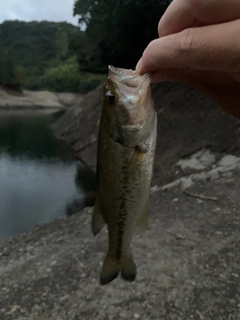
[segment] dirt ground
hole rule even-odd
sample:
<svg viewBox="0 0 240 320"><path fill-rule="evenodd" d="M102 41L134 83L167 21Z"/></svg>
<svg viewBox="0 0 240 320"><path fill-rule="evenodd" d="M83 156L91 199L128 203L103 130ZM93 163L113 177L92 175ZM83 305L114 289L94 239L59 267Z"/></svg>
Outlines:
<svg viewBox="0 0 240 320"><path fill-rule="evenodd" d="M104 287L100 286L99 281L101 266L107 250L107 233L104 229L95 239L90 231L91 207L67 219L59 219L25 234L9 240L0 244L0 320L115 320L124 319L163 320L240 320L240 163L240 159L232 156L240 155L240 126L238 121L220 111L213 102L189 88L173 84L163 84L159 86L153 86L153 94L158 115L158 142L151 200L152 208L147 232L136 234L132 248L138 271L137 280L133 283L127 283L119 279ZM55 134L67 143L77 158L82 160L92 168L96 166L96 144L98 124L101 106L101 86L93 92L89 93L79 105L70 109L54 126ZM194 166L186 166L186 160L198 151L201 153L189 160ZM172 182L175 183L163 191L162 186ZM184 185L188 187L184 192Z"/></svg>
<svg viewBox="0 0 240 320"><path fill-rule="evenodd" d="M28 234L19 236L0 245L0 319L9 320L55 320L106 319L182 320L193 319L240 320L240 231L240 203L239 199L240 181L240 170L236 169L212 181L195 183L187 193L213 197L218 199L212 200L202 199L187 195L178 188L174 188L168 191L157 191L152 194L152 210L147 231L136 235L133 242L133 251L138 270L137 280L133 283L126 283L120 278L105 287L100 287L99 278L102 263L107 249L106 230L102 231L97 238L93 237L90 230L90 208L68 219L59 219L47 225L37 228Z"/></svg>

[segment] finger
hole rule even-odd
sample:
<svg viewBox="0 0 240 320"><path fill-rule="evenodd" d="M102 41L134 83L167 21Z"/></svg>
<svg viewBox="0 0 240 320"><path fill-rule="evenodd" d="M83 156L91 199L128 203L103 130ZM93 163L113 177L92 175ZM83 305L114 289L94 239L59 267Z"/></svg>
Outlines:
<svg viewBox="0 0 240 320"><path fill-rule="evenodd" d="M187 69L180 69L174 68L172 69L160 69L154 72L150 73L151 83L157 83L167 81L171 81L183 83L186 83L185 70Z"/></svg>
<svg viewBox="0 0 240 320"><path fill-rule="evenodd" d="M169 6L164 14L160 20L158 27L158 33L160 37L179 32L187 28L194 26L196 21L196 18L192 8L197 2L197 1L178 0L174 0Z"/></svg>
<svg viewBox="0 0 240 320"><path fill-rule="evenodd" d="M185 68L200 70L210 70L232 72L239 72L240 66L240 20L206 27L188 29L176 34L163 37L152 41L145 50L141 59L141 62L137 65L136 70L140 74L157 71L158 69Z"/></svg>
<svg viewBox="0 0 240 320"><path fill-rule="evenodd" d="M199 26L217 24L230 21L235 20L240 18L240 0L174 0L169 6L165 13L161 19L158 28L159 36L164 36L179 32L187 28L195 26Z"/></svg>

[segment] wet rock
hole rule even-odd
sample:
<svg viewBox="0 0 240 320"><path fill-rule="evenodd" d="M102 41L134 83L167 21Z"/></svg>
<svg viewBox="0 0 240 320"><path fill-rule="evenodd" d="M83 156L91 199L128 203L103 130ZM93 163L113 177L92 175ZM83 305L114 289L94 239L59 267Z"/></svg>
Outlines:
<svg viewBox="0 0 240 320"><path fill-rule="evenodd" d="M209 151L211 150L207 149L203 149L195 153L188 158L186 159L180 159L177 163L177 165L181 167L182 170L189 169L198 170L202 170L206 169L212 165L215 162L216 158L214 154Z"/></svg>

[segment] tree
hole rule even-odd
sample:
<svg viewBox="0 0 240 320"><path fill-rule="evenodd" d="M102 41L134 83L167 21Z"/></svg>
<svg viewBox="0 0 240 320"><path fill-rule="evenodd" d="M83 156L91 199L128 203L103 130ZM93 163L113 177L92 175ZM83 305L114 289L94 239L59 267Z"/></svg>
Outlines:
<svg viewBox="0 0 240 320"><path fill-rule="evenodd" d="M64 63L64 64L53 67L46 69L44 75L40 79L42 88L46 88L51 87L54 91L63 92L61 91L74 92L85 93L99 85L103 80L103 76L94 74L84 73L79 72L78 68L78 64L76 58L71 58Z"/></svg>
<svg viewBox="0 0 240 320"><path fill-rule="evenodd" d="M30 22L10 21L6 21L0 25L0 48L2 49L0 53L0 82L9 84L18 83L25 88L35 90L41 90L43 89L55 91L86 92L89 88L91 89L100 83L100 78L93 76L80 74L76 54L75 42L83 38L85 33L79 30L79 28L67 23L57 23L45 21L39 22L34 21Z"/></svg>
<svg viewBox="0 0 240 320"><path fill-rule="evenodd" d="M14 70L14 74L17 81L21 86L25 86L24 85L26 81L26 72L24 67L20 66L16 66Z"/></svg>
<svg viewBox="0 0 240 320"><path fill-rule="evenodd" d="M18 83L18 80L16 79L15 72L14 64L12 62L10 55L6 52L2 50L0 53L0 84L5 85L14 85Z"/></svg>
<svg viewBox="0 0 240 320"><path fill-rule="evenodd" d="M60 32L56 32L55 39L56 48L57 56L60 59L64 59L68 55L69 49L69 41L67 33L65 31L61 31L60 29Z"/></svg>
<svg viewBox="0 0 240 320"><path fill-rule="evenodd" d="M86 37L79 42L77 48L79 65L81 70L85 70L95 72L106 72L107 65L111 64L119 67L134 68L144 49L150 41L157 37L157 29L158 21L165 11L171 1L149 0L121 0L115 1L107 0L103 1L89 0L76 0L74 8L74 15L80 15L79 24L86 24Z"/></svg>

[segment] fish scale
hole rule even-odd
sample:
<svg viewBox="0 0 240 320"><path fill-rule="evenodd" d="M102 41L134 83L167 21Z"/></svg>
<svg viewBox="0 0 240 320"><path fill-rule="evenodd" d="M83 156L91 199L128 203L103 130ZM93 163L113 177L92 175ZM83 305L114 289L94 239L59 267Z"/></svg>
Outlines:
<svg viewBox="0 0 240 320"><path fill-rule="evenodd" d="M109 74L103 89L103 100L101 116L99 127L97 165L97 198L93 212L92 221L92 229L95 237L106 223L108 229L109 249L102 268L100 283L106 285L115 279L120 272L123 279L130 282L136 279L137 270L131 250L131 242L138 224L143 230L147 225L147 218L149 206L149 201L157 132L157 118L151 95L150 80L149 76L138 76L135 71L116 68L109 66Z"/></svg>

